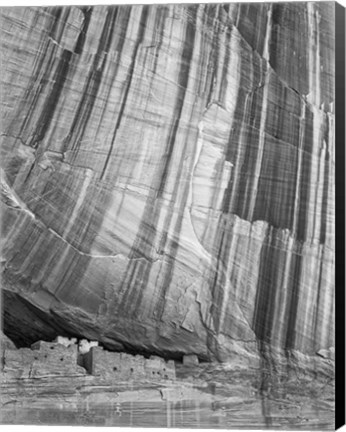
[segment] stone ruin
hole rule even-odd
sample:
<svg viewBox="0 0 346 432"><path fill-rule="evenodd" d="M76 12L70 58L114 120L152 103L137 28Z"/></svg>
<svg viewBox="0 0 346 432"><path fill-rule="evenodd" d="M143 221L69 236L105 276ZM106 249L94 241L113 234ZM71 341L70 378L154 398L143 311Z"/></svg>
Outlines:
<svg viewBox="0 0 346 432"><path fill-rule="evenodd" d="M67 346L54 342L39 341L31 345L31 348L9 349L5 349L3 353L3 371L17 378L35 378L53 375L67 376L85 375L85 371L77 362L78 354L77 345L72 344Z"/></svg>
<svg viewBox="0 0 346 432"><path fill-rule="evenodd" d="M173 360L166 361L160 357L152 356L148 359L138 355L134 356L129 354L124 353L110 352L105 350L101 347L92 347L84 356L84 367L91 375L100 376L109 380L139 380L143 379L158 380L164 379L173 380L176 378L175 371L175 364Z"/></svg>
<svg viewBox="0 0 346 432"><path fill-rule="evenodd" d="M59 336L52 342L39 341L31 345L31 348L9 349L4 349L3 356L3 371L9 373L17 378L31 378L51 375L72 376L89 374L108 381L151 380L176 380L175 365L173 360L166 361L160 357L152 356L148 359L141 356L107 351L100 347L96 341L88 341L84 339L78 342L75 338L70 339Z"/></svg>

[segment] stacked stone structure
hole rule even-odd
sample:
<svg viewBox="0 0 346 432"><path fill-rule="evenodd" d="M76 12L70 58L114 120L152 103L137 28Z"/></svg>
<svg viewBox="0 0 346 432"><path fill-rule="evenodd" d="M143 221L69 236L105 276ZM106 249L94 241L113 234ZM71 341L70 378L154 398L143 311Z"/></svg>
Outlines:
<svg viewBox="0 0 346 432"><path fill-rule="evenodd" d="M84 355L84 366L90 374L113 380L127 381L130 380L152 379L157 380L166 379L175 380L175 366L173 360L166 361L160 357L152 356L148 359L138 355L134 356L129 354L124 353L110 352L105 350L101 347L92 347L89 352Z"/></svg>
<svg viewBox="0 0 346 432"><path fill-rule="evenodd" d="M109 381L156 380L175 380L175 365L173 360L166 361L160 357L152 356L148 359L138 355L134 356L126 353L110 352L98 346L91 346L90 350L82 353L76 340L58 337L52 342L39 341L31 345L31 348L9 349L3 346L3 371L9 373L17 378L27 378L42 377L50 375L67 376L73 376L89 374Z"/></svg>

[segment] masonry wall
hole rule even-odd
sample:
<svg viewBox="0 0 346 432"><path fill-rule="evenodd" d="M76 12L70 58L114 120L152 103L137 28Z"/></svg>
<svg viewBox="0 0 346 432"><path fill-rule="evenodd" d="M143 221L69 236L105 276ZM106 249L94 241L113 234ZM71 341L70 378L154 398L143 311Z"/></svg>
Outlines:
<svg viewBox="0 0 346 432"><path fill-rule="evenodd" d="M145 360L145 366L146 374L147 378L158 379L175 379L175 365L173 360L170 360L166 363L162 358L154 356L149 357L151 358Z"/></svg>
<svg viewBox="0 0 346 432"><path fill-rule="evenodd" d="M89 352L82 354L78 351L78 347L75 343L68 346L59 343L39 341L33 344L31 348L13 349L5 349L3 352L3 368L4 372L9 373L17 378L26 378L41 377L51 375L75 376L88 373L94 376L98 376L105 379L110 382L115 381L171 380L175 380L175 365L173 360L167 362L163 359L159 357L153 356L147 359L139 355L135 356L129 354L105 351L102 347L92 347Z"/></svg>
<svg viewBox="0 0 346 432"><path fill-rule="evenodd" d="M127 354L104 351L101 347L93 347L84 357L84 364L88 372L93 375L100 376L108 380L125 381L134 380L153 379L157 380L166 379L175 379L175 372L174 361L165 362L162 358L153 356L149 359L139 356L134 356Z"/></svg>
<svg viewBox="0 0 346 432"><path fill-rule="evenodd" d="M12 372L19 378L27 378L40 377L50 375L72 375L70 376L85 374L85 370L77 365L77 346L73 345L66 347L62 345L54 343L40 341L32 345L31 349L27 348L18 349L8 349L3 352L3 367L5 372Z"/></svg>

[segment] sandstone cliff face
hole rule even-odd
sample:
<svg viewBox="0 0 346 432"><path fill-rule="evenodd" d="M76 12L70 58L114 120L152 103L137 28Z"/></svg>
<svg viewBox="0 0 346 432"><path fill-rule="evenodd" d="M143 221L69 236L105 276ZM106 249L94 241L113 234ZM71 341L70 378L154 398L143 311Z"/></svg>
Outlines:
<svg viewBox="0 0 346 432"><path fill-rule="evenodd" d="M174 356L193 352L203 359L226 359L242 349L255 353L265 342L274 347L311 354L334 345L334 7L333 3L304 3L42 8L1 9L2 103L1 159L3 168L2 247L4 331L21 345L63 333L97 339L111 349L132 349Z"/></svg>

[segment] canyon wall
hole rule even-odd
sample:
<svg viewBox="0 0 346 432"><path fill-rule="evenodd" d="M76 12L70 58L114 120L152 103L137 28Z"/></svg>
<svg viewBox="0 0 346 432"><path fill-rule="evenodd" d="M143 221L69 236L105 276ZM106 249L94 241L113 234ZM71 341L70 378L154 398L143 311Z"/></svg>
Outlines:
<svg viewBox="0 0 346 432"><path fill-rule="evenodd" d="M311 354L334 345L334 4L327 2L293 3L172 5L102 7L6 8L1 9L1 144L2 186L2 290L5 333L21 346L62 334L96 339L110 349L152 352L171 357L193 352L203 359L226 360L232 356L256 353L263 345Z"/></svg>

